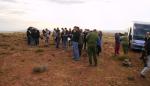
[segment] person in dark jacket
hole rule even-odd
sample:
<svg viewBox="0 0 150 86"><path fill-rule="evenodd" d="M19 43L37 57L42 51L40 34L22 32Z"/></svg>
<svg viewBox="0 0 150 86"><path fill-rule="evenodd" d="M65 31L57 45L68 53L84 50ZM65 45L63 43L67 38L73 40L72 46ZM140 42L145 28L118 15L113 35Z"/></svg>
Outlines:
<svg viewBox="0 0 150 86"><path fill-rule="evenodd" d="M72 46L71 45L72 33L71 27L68 32L68 46Z"/></svg>
<svg viewBox="0 0 150 86"><path fill-rule="evenodd" d="M98 34L97 47L97 53L98 57L100 52L101 54L102 49L101 44L102 46L102 32L100 30Z"/></svg>
<svg viewBox="0 0 150 86"><path fill-rule="evenodd" d="M79 27L75 26L74 25L73 36L72 40L73 50L73 59L76 61L80 60L79 51L79 47L78 49L79 42L78 44L80 35L79 31Z"/></svg>
<svg viewBox="0 0 150 86"><path fill-rule="evenodd" d="M148 71L150 71L150 35L149 33L149 37L146 43L145 44L146 56L146 60L147 66L145 66L141 72L141 77L145 78L147 76L145 76Z"/></svg>
<svg viewBox="0 0 150 86"><path fill-rule="evenodd" d="M79 55L80 57L82 53L83 43L83 36L82 29L80 29L80 33L79 42L78 49L79 47Z"/></svg>
<svg viewBox="0 0 150 86"><path fill-rule="evenodd" d="M120 45L120 37L119 33L115 33L115 56L118 55L119 55Z"/></svg>
<svg viewBox="0 0 150 86"><path fill-rule="evenodd" d="M85 28L85 31L83 33L83 37L84 45L83 43L84 47L84 50L86 50L87 44L86 46L87 42L86 38L88 33L88 32Z"/></svg>
<svg viewBox="0 0 150 86"><path fill-rule="evenodd" d="M35 29L35 45L38 46L39 44L40 33L38 29Z"/></svg>
<svg viewBox="0 0 150 86"><path fill-rule="evenodd" d="M61 36L59 28L57 28L56 33L56 48L60 48L59 47Z"/></svg>
<svg viewBox="0 0 150 86"><path fill-rule="evenodd" d="M31 37L31 33L32 27L29 27L27 30L26 34L27 36L27 44L30 45L31 45L32 38Z"/></svg>

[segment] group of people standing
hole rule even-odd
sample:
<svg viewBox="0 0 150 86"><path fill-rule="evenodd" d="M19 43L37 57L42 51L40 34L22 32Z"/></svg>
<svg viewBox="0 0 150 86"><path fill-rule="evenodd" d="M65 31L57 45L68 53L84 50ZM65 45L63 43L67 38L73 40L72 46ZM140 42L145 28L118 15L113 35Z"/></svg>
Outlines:
<svg viewBox="0 0 150 86"><path fill-rule="evenodd" d="M54 35L52 35L55 42L56 49L57 48L59 48L60 40L62 40L61 43L62 43L62 47L66 50L68 44L69 46L72 45L73 55L73 60L78 61L79 61L82 54L82 49L83 49L88 51L89 59L90 66L92 63L92 57L94 58L95 66L97 66L97 60L96 56L97 54L98 56L101 51L101 46L102 34L101 30L100 32L95 31L97 30L91 31L87 29L86 28L84 32L83 33L82 28L81 30L78 26L74 26L73 30L69 29L68 31L67 28L63 28L61 29L62 31L61 33L59 29L60 28L54 29L53 34Z"/></svg>
<svg viewBox="0 0 150 86"><path fill-rule="evenodd" d="M73 30L65 28L61 28L61 30L59 30L59 28L53 30L52 36L53 38L54 43L56 48L60 48L60 43L62 43L62 47L65 51L66 50L68 46L72 46L73 58L73 60L78 61L79 61L82 54L82 49L86 50L88 54L89 60L89 65L91 66L93 65L93 61L91 60L94 60L94 66L97 66L97 57L101 51L102 49L102 32L100 31L96 31L96 29L92 31L85 29L84 33L78 26L74 26ZM49 42L51 34L51 31L47 30L49 29L42 30L42 35L40 35L40 31L37 29L33 27L29 27L27 30L27 41L28 45L33 45L35 46L39 45L39 41L40 37L42 40L44 37L46 46L49 46ZM142 71L141 70L141 75L144 79L145 77L146 72L150 70L150 34L148 31L145 37L145 44L141 58L142 59L144 63L144 67ZM123 34L119 33L115 33L115 56L119 55L120 47L121 44L122 46L122 48L125 55L129 54L128 53L129 46L130 46L128 34L127 33Z"/></svg>
<svg viewBox="0 0 150 86"><path fill-rule="evenodd" d="M119 55L120 53L119 54L120 49L120 45L122 45L123 52L126 56L127 55L129 47L129 43L128 34L127 33L123 34L119 33L115 33L115 56Z"/></svg>
<svg viewBox="0 0 150 86"><path fill-rule="evenodd" d="M40 35L40 31L36 28L32 27L29 27L27 30L26 34L27 36L27 41L28 45L34 46L38 46L39 44L39 40L40 38L43 39L45 38L45 43L47 47L49 44L49 38L51 33L48 29L42 30L42 33L44 34Z"/></svg>
<svg viewBox="0 0 150 86"><path fill-rule="evenodd" d="M31 27L30 26L27 30L27 41L28 45L32 45L36 46L40 44L39 43L40 32L37 28Z"/></svg>
<svg viewBox="0 0 150 86"><path fill-rule="evenodd" d="M46 46L49 46L50 43L49 42L51 36L52 35L52 38L56 48L60 48L60 44L62 44L62 48L65 50L70 46L72 46L73 56L73 60L78 61L79 61L81 56L82 56L82 51L83 49L87 51L89 58L89 62L91 66L92 64L92 59L93 57L95 64L93 65L97 66L97 60L96 56L100 53L102 49L101 50L102 38L102 33L100 30L99 32L95 30L91 31L89 29L85 29L85 31L81 31L83 30L78 27L79 26L74 26L73 30L69 29L69 30L66 28L61 28L61 30L58 28L54 28L53 32L52 33L51 35L51 32L51 31L47 30L49 29L42 30L42 34L40 36L40 31L33 27L29 27L27 30L27 33L28 45L37 45L35 46L39 45L39 39L42 38L40 39L45 39L45 42ZM33 36L33 35L37 35L38 36ZM35 41L32 40L35 39ZM34 38L35 37L37 38Z"/></svg>

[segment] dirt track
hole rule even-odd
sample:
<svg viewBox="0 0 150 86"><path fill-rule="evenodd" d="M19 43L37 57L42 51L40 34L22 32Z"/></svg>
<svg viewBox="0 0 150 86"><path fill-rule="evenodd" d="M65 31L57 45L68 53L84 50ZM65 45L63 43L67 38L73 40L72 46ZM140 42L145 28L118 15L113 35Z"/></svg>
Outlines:
<svg viewBox="0 0 150 86"><path fill-rule="evenodd" d="M43 47L42 41L39 48L37 47L31 47L27 46L24 37L25 36L20 33L15 33L8 36L9 35L4 35L0 34L0 86L150 86L150 76L148 75L147 79L142 79L139 75L139 73L142 68L142 64L139 59L140 54L137 52L130 51L129 56L133 64L133 67L127 68L122 66L120 61L116 60L112 58L114 50L113 47L114 46L113 42L113 38L108 36L108 35L105 36L103 42L103 50L101 54L98 58L98 67L89 67L88 64L88 58L85 51L83 51L83 54L80 61L73 61L71 56L72 56L71 48L66 51L62 49L55 49L53 44L49 46L51 47L47 48ZM38 65L47 65L49 70L43 73L37 74L32 73L33 66L34 67ZM136 79L134 80L128 80L128 77L133 77Z"/></svg>

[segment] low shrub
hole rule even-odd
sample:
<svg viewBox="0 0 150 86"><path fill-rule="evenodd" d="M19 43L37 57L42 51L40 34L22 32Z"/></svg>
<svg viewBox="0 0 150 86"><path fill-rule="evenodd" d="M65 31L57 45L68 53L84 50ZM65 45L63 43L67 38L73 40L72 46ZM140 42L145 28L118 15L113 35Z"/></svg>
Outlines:
<svg viewBox="0 0 150 86"><path fill-rule="evenodd" d="M35 51L37 53L44 52L44 50L40 48Z"/></svg>

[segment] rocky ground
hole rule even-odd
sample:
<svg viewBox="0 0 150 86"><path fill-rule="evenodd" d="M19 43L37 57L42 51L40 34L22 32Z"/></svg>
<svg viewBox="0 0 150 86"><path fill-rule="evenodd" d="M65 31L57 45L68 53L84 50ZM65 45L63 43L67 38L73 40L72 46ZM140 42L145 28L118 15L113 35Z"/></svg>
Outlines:
<svg viewBox="0 0 150 86"><path fill-rule="evenodd" d="M131 59L132 67L126 67L122 66L122 61L117 58L120 58L122 56L122 52L120 56L120 57L115 57L113 56L114 52L114 38L109 34L105 34L103 38L103 49L101 54L98 58L98 63L99 63L97 67L89 67L88 64L88 58L86 53L84 50L80 61L74 61L72 60L72 56L71 47L66 51L60 48L61 49L56 49L55 50L54 45L50 45L48 48L44 47L43 41L41 39L39 47L33 47L27 46L25 36L23 33L12 33L2 34L1 32L0 37L0 86L150 86L150 77L149 73L146 79L142 79L139 74L139 73L143 67L143 65L139 59L140 55L141 55L140 52L132 51L130 51L128 56ZM42 72L40 74L39 72L35 73L34 68L39 66L47 68Z"/></svg>

